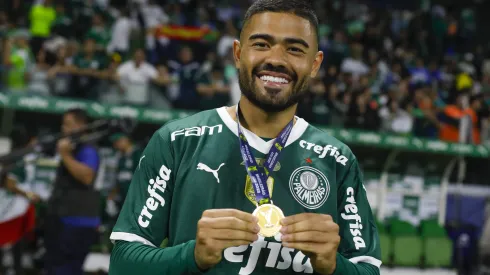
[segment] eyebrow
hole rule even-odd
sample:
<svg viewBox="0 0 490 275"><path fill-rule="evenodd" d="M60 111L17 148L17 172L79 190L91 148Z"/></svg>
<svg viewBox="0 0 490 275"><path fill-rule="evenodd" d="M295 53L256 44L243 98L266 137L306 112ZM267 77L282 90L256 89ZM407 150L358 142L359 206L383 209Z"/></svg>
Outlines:
<svg viewBox="0 0 490 275"><path fill-rule="evenodd" d="M288 37L286 37L285 39L284 37L284 41L289 44L300 44L306 48L310 48L309 44L304 40L300 38ZM267 41L270 42L274 41L275 39L272 35L259 33L257 34L252 34L249 38L249 40L253 40L262 39Z"/></svg>

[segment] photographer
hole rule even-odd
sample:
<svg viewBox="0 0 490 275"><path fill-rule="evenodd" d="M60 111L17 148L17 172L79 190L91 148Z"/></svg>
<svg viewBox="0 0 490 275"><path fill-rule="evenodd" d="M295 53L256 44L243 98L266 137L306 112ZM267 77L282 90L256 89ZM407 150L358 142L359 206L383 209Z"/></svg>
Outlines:
<svg viewBox="0 0 490 275"><path fill-rule="evenodd" d="M48 217L46 223L46 268L47 274L73 275L82 274L83 264L92 244L97 240L97 228L100 223L100 216L99 212L100 204L99 194L95 189L93 183L96 178L100 163L100 158L95 146L75 140L86 135L83 131L86 127L89 119L85 111L81 109L71 109L64 114L62 124L62 133L66 136L71 134L72 138L62 138L57 143L57 152L60 158L60 163L57 172L52 195L48 203Z"/></svg>

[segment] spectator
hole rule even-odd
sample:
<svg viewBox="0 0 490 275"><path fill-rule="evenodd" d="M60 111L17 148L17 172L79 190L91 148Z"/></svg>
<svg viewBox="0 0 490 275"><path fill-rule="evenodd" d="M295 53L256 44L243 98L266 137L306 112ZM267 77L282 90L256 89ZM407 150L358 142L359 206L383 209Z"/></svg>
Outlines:
<svg viewBox="0 0 490 275"><path fill-rule="evenodd" d="M18 31L12 35L11 39L7 39L6 44L4 55L5 55L6 64L8 71L8 77L7 82L9 91L13 92L24 91L27 85L26 78L26 74L31 65L35 62L33 55L29 47L28 40L29 34L24 31Z"/></svg>
<svg viewBox="0 0 490 275"><path fill-rule="evenodd" d="M341 70L342 72L346 73L350 73L356 79L360 77L361 76L366 75L369 71L369 67L363 62L362 58L363 50L363 46L360 44L355 43L351 47L351 56L346 58L342 61Z"/></svg>
<svg viewBox="0 0 490 275"><path fill-rule="evenodd" d="M73 30L73 20L66 11L65 5L62 3L57 3L56 6L56 19L53 23L53 33L62 37L66 38L70 38L74 37Z"/></svg>
<svg viewBox="0 0 490 275"><path fill-rule="evenodd" d="M475 144L480 144L481 142L481 126L482 116L479 116L483 103L483 99L482 95L475 95L471 97L470 98L469 102L469 106L470 107L465 110L466 112L469 116L471 123L471 125L469 133L470 135L469 142Z"/></svg>
<svg viewBox="0 0 490 275"><path fill-rule="evenodd" d="M396 100L390 100L386 105L380 109L379 115L382 121L382 130L392 133L399 134L407 135L411 133L413 125L413 117L405 110L401 108Z"/></svg>
<svg viewBox="0 0 490 275"><path fill-rule="evenodd" d="M460 124L463 118L466 117L465 110L465 101L468 96L468 90L461 92L456 92L452 95L451 99L451 103L445 107L443 112L440 117L442 124L439 133L439 138L444 141L454 142L458 142L464 138L460 136Z"/></svg>
<svg viewBox="0 0 490 275"><path fill-rule="evenodd" d="M198 84L196 89L199 94L201 98L199 101L199 106L201 110L205 110L224 106L228 104L230 99L230 86L223 74L224 69L220 66L213 66L211 73L203 75L202 78Z"/></svg>
<svg viewBox="0 0 490 275"><path fill-rule="evenodd" d="M56 19L56 13L55 9L51 5L52 0L43 0L34 5L33 6L30 11L29 18L31 23L30 28L30 32L32 37L31 42L31 48L34 54L36 54L42 48L43 44L51 34L51 29Z"/></svg>
<svg viewBox="0 0 490 275"><path fill-rule="evenodd" d="M92 26L88 32L86 37L94 40L96 44L96 50L101 53L104 53L107 47L109 42L111 39L111 34L110 29L107 28L106 24L102 15L103 14L95 14L92 18Z"/></svg>
<svg viewBox="0 0 490 275"><path fill-rule="evenodd" d="M150 102L150 91L149 85L153 82L162 85L167 85L170 81L169 79L161 75L154 66L146 62L145 61L145 55L144 50L138 49L135 53L133 59L122 64L117 70L115 77L120 83L123 90L124 103L132 105L143 106L147 106Z"/></svg>
<svg viewBox="0 0 490 275"><path fill-rule="evenodd" d="M53 95L60 96L67 96L71 95L69 90L72 76L69 72L69 68L68 63L69 65L67 54L67 47L62 46L58 48L56 55L56 61L53 67L49 70L48 74L48 78L50 78L51 92Z"/></svg>
<svg viewBox="0 0 490 275"><path fill-rule="evenodd" d="M347 113L347 118L345 126L352 128L359 129L375 131L379 129L380 121L377 108L377 104L371 100L371 93L369 88L363 88L355 93L350 104L349 109Z"/></svg>
<svg viewBox="0 0 490 275"><path fill-rule="evenodd" d="M104 77L104 73L103 69L107 66L105 58L96 52L96 41L90 38L85 40L83 50L83 52L75 56L72 66L70 66L70 70L74 75L72 82L72 96L76 97L85 98L96 100L98 96L96 87L102 77Z"/></svg>
<svg viewBox="0 0 490 275"><path fill-rule="evenodd" d="M29 92L38 94L45 95L45 96L50 94L50 89L48 81L48 72L50 68L49 64L47 62L46 51L42 49L37 54L36 62L31 68L27 74L27 78L29 82L28 89Z"/></svg>
<svg viewBox="0 0 490 275"><path fill-rule="evenodd" d="M131 32L134 27L134 25L129 16L129 13L127 9L122 9L120 16L116 20L112 28L112 35L111 39L107 48L108 53L112 54L113 53L118 53L124 60L128 57L130 46L130 36Z"/></svg>
<svg viewBox="0 0 490 275"><path fill-rule="evenodd" d="M174 108L190 110L199 108L199 96L196 89L199 75L199 70L200 66L194 59L193 53L190 47L183 47L180 51L179 56L179 60L171 60L168 64L170 72L176 83L169 89L169 98L172 100L172 104Z"/></svg>

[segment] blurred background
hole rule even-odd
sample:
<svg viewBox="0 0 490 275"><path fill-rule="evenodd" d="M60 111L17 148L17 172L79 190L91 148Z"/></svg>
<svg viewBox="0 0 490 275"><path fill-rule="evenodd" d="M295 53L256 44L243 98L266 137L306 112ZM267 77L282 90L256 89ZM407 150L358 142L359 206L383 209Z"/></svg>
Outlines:
<svg viewBox="0 0 490 275"><path fill-rule="evenodd" d="M490 274L490 164L489 160L490 68L490 1L418 0L414 1L360 0L320 0L315 2L320 20L320 48L326 54L321 73L311 83L309 92L299 106L298 115L349 145L357 156L363 169L365 185L380 230L383 266L381 274ZM62 112L74 107L85 108L93 119L131 118L139 123L129 138L136 146L144 147L150 135L164 123L201 110L236 104L241 94L231 52L233 40L238 38L242 16L253 0L8 0L0 3L0 155L8 153L17 139L11 135L17 126L22 126L37 138L59 132ZM43 248L43 211L59 160L55 154L42 153L29 163L36 165L35 175L19 184L37 193L41 199L35 203L35 224L21 240L15 239L0 248L0 274L42 274ZM98 143L103 160L103 170L96 185L101 194L103 223L99 228L99 241L85 263L85 271L104 274L107 270L111 244L108 238L118 210L106 202L108 197L120 204L124 199L112 192L122 178L119 148L107 138ZM0 227L10 219L27 213L24 208L14 209L15 201L25 199L0 189Z"/></svg>

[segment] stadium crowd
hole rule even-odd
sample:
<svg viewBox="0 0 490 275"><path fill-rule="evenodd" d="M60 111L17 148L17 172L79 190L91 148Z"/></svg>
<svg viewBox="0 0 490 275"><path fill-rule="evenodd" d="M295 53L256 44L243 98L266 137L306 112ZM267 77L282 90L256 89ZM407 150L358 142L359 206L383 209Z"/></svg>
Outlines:
<svg viewBox="0 0 490 275"><path fill-rule="evenodd" d="M143 0L123 1L91 0L83 1L77 0L63 1L45 0L25 1L9 1L0 13L0 33L3 39L2 48L3 55L1 88L4 92L34 94L81 98L110 103L193 110L213 108L237 101L240 95L239 86L231 52L233 40L238 37L242 15L250 1L161 1ZM429 6L423 1L419 10L391 10L370 8L362 1L333 1L316 1L321 23L319 34L321 39L320 48L327 55L321 74L311 82L309 94L301 103L298 114L313 123L387 132L453 141L460 140L458 126L462 117L468 117L472 126L471 142L478 143L486 139L490 85L490 61L487 57L488 49L476 42L476 22L474 9L453 9L435 5Z"/></svg>
<svg viewBox="0 0 490 275"><path fill-rule="evenodd" d="M167 109L200 110L235 104L241 95L232 54L232 42L238 38L244 11L253 0L48 0L11 0L0 3L0 93L64 97L94 100L103 103ZM311 80L308 94L299 104L298 115L315 124L400 134L452 141L460 141L460 122L466 119L471 127L467 140L474 143L488 142L487 133L490 114L490 49L478 39L476 11L471 7L461 9L428 4L423 0L419 8L410 10L378 8L362 0L316 0L317 12L320 17L320 48L326 56L318 78ZM111 190L103 207L110 217L105 229L101 227L101 252L109 252L108 233L120 205L115 205L116 192ZM131 139L112 136L111 142L118 151L140 153L140 149ZM126 167L127 157L112 166L123 167L131 173L132 167ZM119 177L117 183L123 186Z"/></svg>

